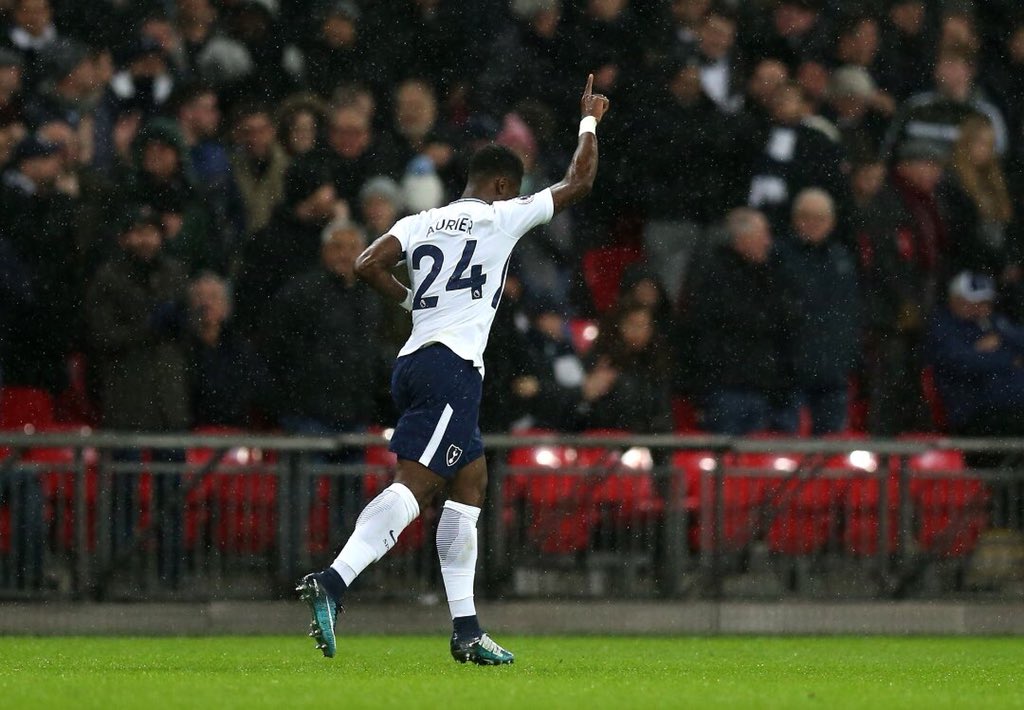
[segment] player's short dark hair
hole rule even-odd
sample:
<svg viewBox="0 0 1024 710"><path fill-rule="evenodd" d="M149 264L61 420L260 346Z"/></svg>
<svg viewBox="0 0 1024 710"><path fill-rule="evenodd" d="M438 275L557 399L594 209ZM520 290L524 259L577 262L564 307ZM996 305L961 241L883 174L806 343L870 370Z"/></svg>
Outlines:
<svg viewBox="0 0 1024 710"><path fill-rule="evenodd" d="M524 172L524 167L522 161L517 154L507 147L494 144L490 144L479 149L472 157L469 165L468 178L470 182L488 178L505 177L516 183L521 183Z"/></svg>

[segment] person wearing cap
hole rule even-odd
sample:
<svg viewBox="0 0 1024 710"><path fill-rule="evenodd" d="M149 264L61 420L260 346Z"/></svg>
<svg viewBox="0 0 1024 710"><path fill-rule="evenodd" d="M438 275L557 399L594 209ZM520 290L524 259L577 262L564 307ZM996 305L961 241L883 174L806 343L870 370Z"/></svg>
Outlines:
<svg viewBox="0 0 1024 710"><path fill-rule="evenodd" d="M936 189L943 173L946 151L943 145L927 141L915 140L900 144L895 163L882 189L862 212L863 223L859 238L868 320L868 350L869 430L876 435L894 435L902 431L919 430L926 425L927 416L920 388L921 344L926 318L941 296L941 282L947 270L951 236Z"/></svg>
<svg viewBox="0 0 1024 710"><path fill-rule="evenodd" d="M142 432L181 432L191 425L187 359L184 346L187 282L183 265L163 253L163 236L160 215L149 207L129 205L120 216L117 231L118 253L98 269L88 291L84 310L90 361L97 374L102 427L115 430ZM111 531L115 550L122 551L132 544L138 516L137 475L120 475L115 477ZM168 507L168 524L161 526L157 541L157 572L167 584L176 585L180 574L181 519L177 510ZM158 508L172 505L181 482L177 476L157 476L153 491L154 503ZM181 451L153 451L154 461L177 462L184 459ZM118 460L139 460L138 451L114 452Z"/></svg>
<svg viewBox="0 0 1024 710"><path fill-rule="evenodd" d="M959 272L949 283L947 303L936 309L931 319L927 343L928 361L934 369L934 378L952 433L968 436L1024 436L1024 330L1011 322L995 310L996 291L993 279L975 272Z"/></svg>
<svg viewBox="0 0 1024 710"><path fill-rule="evenodd" d="M1002 157L1008 148L1009 138L1005 120L1000 109L986 98L976 83L976 57L970 50L955 45L940 48L934 72L934 90L915 94L899 108L885 137L883 153L891 157L905 141L926 140L941 146L947 159L959 135L959 127L968 116L980 115L988 118L995 131L997 153Z"/></svg>

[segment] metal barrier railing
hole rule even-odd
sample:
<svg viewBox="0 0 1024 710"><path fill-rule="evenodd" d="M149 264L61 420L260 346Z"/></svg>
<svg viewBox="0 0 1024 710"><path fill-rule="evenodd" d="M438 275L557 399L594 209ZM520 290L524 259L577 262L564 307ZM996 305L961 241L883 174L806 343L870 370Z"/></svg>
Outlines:
<svg viewBox="0 0 1024 710"><path fill-rule="evenodd" d="M980 598L1020 596L1024 585L1024 440L804 440L608 435L487 436L489 479L488 509L481 521L480 593L493 596L762 597L892 598L967 595ZM395 473L384 436L346 435L330 438L241 435L155 435L85 432L78 434L0 434L0 598L167 599L286 596L298 575L327 563L350 532L358 511ZM353 591L411 598L436 596L441 588L433 544L437 508L424 511L386 558L363 575Z"/></svg>

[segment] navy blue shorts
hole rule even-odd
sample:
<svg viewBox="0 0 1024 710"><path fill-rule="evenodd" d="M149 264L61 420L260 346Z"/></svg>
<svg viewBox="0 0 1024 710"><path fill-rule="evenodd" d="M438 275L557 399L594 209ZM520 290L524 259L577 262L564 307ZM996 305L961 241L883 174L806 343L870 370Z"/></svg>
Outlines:
<svg viewBox="0 0 1024 710"><path fill-rule="evenodd" d="M388 448L400 458L418 462L444 478L451 479L459 469L483 455L483 444L478 424L482 390L482 377L471 361L464 360L444 345L433 344L397 359L392 376L392 397L401 414Z"/></svg>

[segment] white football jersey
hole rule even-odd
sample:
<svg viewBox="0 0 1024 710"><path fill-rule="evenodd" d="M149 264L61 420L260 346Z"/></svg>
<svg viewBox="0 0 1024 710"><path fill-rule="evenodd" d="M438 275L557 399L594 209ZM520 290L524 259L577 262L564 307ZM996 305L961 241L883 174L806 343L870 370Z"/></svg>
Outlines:
<svg viewBox="0 0 1024 710"><path fill-rule="evenodd" d="M492 323L502 294L511 253L519 238L536 226L549 222L553 216L554 207L550 188L538 193L491 204L472 198L459 199L446 206L425 211L400 219L389 232L401 242L413 292L412 333L398 355L407 355L430 343L441 343L483 371L483 356Z"/></svg>

